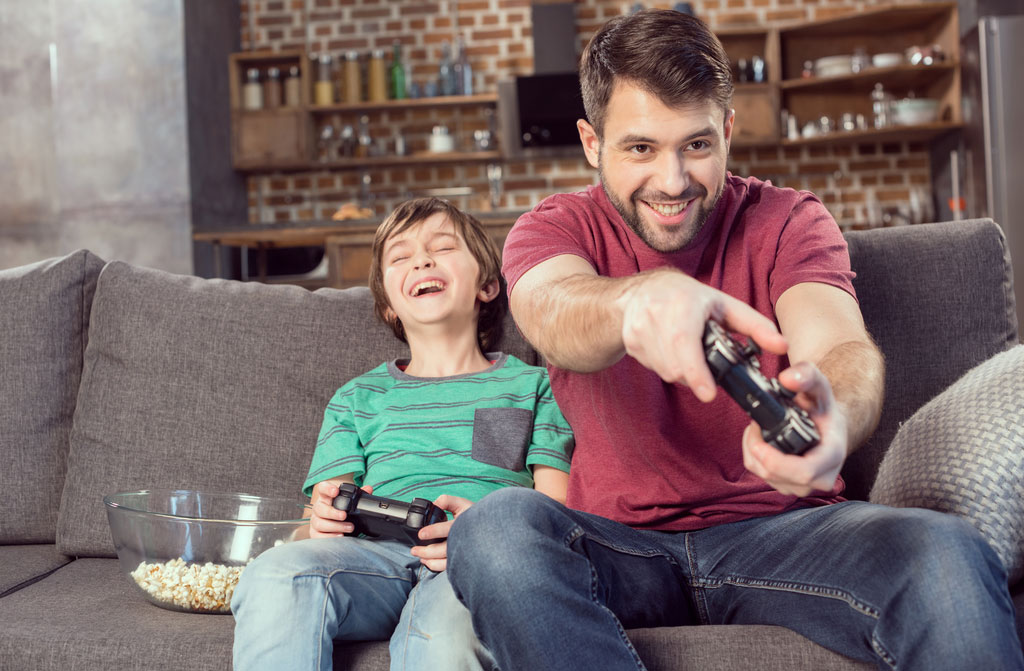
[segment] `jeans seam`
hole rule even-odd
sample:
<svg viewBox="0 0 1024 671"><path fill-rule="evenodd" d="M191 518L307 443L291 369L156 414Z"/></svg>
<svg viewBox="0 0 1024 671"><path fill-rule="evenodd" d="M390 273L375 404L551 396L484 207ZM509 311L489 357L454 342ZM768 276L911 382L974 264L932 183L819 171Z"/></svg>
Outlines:
<svg viewBox="0 0 1024 671"><path fill-rule="evenodd" d="M861 601L848 592L844 590L800 583L768 580L743 578L734 576L718 579L702 579L697 581L703 587L713 589L727 584L736 586L789 592L835 599L842 601L855 610L877 621L881 617L878 609Z"/></svg>
<svg viewBox="0 0 1024 671"><path fill-rule="evenodd" d="M701 582L695 578L698 574L696 557L692 546L691 537L688 533L684 538L684 546L687 560L689 575L689 586L693 594L693 600L697 607L699 621L703 624L710 623L709 609L706 601L706 597L703 589L699 588L696 583Z"/></svg>

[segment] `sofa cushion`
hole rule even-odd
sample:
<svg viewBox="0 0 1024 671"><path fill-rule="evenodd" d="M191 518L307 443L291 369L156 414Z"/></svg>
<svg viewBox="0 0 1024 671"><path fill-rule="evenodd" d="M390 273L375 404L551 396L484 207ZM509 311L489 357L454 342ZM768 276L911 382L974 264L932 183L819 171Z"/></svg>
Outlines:
<svg viewBox="0 0 1024 671"><path fill-rule="evenodd" d="M1018 346L979 365L912 416L900 429L880 467L870 498L873 502L902 507L921 507L954 514L965 518L981 531L1002 559L1012 585L1024 575L1024 346Z"/></svg>
<svg viewBox="0 0 1024 671"><path fill-rule="evenodd" d="M867 328L881 349L887 363L884 411L873 437L848 459L843 471L849 498L866 499L881 459L901 423L973 367L1017 343L1017 323L1009 255L1001 229L989 219L985 219L849 232L846 236L853 268L857 275L854 282Z"/></svg>
<svg viewBox="0 0 1024 671"><path fill-rule="evenodd" d="M0 597L4 597L45 577L71 560L59 552L54 544L27 544L25 545L8 545L0 546Z"/></svg>
<svg viewBox="0 0 1024 671"><path fill-rule="evenodd" d="M0 415L0 450L5 462L0 471L0 543L54 543L59 499L65 473L69 434L79 386L93 292L103 261L87 251L78 251L66 256L8 270L0 270Z"/></svg>
<svg viewBox="0 0 1024 671"><path fill-rule="evenodd" d="M15 668L62 671L77 669L217 670L230 668L234 621L231 616L182 613L158 608L136 594L114 559L90 558L77 560L41 581L0 600L0 660L12 660ZM875 668L834 654L787 629L771 626L720 625L632 630L627 632L650 671L728 670L748 668L752 659L758 659L761 671L795 671L817 669L848 671ZM385 671L389 666L387 641L336 644L333 656L335 671Z"/></svg>
<svg viewBox="0 0 1024 671"><path fill-rule="evenodd" d="M97 284L90 334L59 519L57 542L62 551L77 556L114 556L102 496L115 492L158 487L240 492L297 498L312 456L326 403L338 387L388 358L407 355L407 350L373 314L371 293L365 288L308 292L298 287L199 279L112 262L102 271ZM508 326L509 351L531 359L531 350Z"/></svg>

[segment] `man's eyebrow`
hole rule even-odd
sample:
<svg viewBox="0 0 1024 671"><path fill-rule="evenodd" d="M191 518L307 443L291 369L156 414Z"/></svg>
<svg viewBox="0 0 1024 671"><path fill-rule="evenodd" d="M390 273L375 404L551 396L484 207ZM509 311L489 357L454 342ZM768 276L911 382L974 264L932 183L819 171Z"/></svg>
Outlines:
<svg viewBox="0 0 1024 671"><path fill-rule="evenodd" d="M626 146L640 144L648 144L655 145L660 144L655 139L635 134L627 134L616 143L620 146ZM709 136L714 134L715 130L712 126L707 126L692 133L682 140L684 144L700 138Z"/></svg>

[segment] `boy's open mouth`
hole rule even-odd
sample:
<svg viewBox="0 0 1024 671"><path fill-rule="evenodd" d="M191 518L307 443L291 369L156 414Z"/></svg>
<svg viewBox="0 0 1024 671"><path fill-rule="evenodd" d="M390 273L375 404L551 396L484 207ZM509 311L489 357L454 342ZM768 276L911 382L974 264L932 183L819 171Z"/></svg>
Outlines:
<svg viewBox="0 0 1024 671"><path fill-rule="evenodd" d="M416 297L428 294L443 292L447 285L439 280L428 280L414 285L410 293L411 297Z"/></svg>

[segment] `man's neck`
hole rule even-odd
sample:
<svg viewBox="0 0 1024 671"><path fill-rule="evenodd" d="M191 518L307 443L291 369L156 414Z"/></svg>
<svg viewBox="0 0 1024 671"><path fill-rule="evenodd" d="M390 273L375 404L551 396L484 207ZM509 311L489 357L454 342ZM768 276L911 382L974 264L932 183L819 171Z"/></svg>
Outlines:
<svg viewBox="0 0 1024 671"><path fill-rule="evenodd" d="M415 377L448 377L479 372L488 368L491 364L481 351L474 331L455 334L439 332L418 334L406 333L412 357L404 372Z"/></svg>

